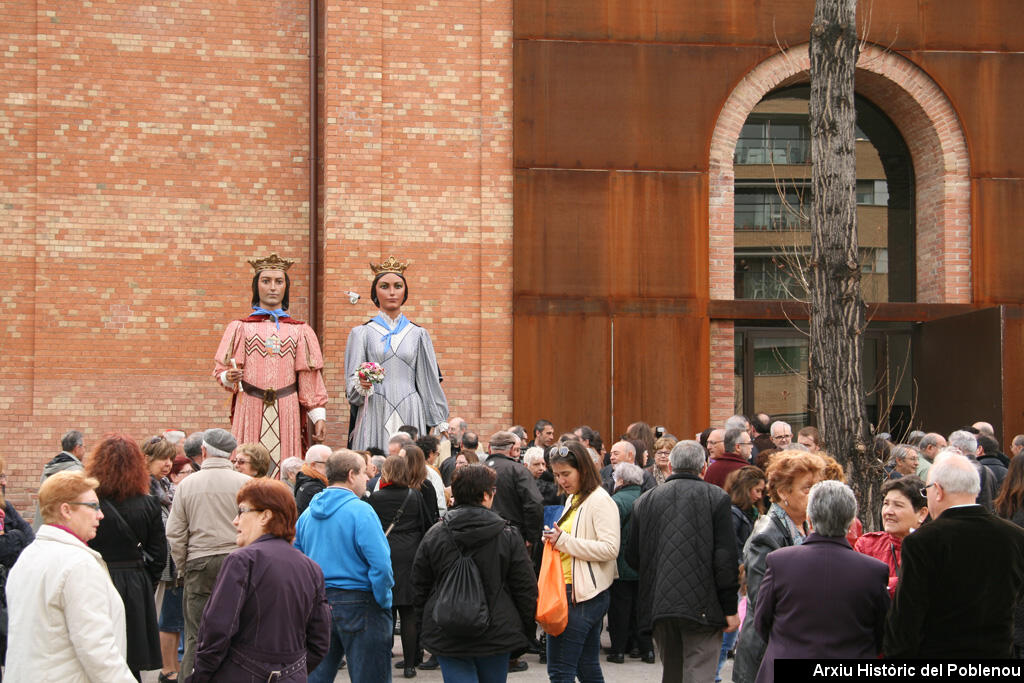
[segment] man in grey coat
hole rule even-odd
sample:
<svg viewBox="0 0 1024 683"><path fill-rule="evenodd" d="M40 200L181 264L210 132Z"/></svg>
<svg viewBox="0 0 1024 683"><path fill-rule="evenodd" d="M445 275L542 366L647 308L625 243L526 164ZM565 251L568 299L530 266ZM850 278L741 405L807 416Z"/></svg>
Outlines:
<svg viewBox="0 0 1024 683"><path fill-rule="evenodd" d="M192 673L197 634L202 614L224 559L236 548L237 532L232 522L237 513L236 493L251 477L234 470L229 458L237 446L236 440L228 430L216 428L205 431L202 444L203 463L201 469L182 480L177 489L166 525L166 536L179 576L184 576L183 608L185 620L185 647L180 674L183 680Z"/></svg>

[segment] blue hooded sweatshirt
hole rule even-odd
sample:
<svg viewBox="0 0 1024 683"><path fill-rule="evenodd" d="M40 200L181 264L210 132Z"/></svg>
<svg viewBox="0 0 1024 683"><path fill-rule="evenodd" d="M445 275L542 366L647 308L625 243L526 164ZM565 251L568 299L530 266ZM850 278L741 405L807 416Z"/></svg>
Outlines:
<svg viewBox="0 0 1024 683"><path fill-rule="evenodd" d="M394 584L389 545L378 517L370 505L360 499L350 490L337 487L328 487L314 497L297 522L294 546L319 565L323 571L326 587L331 588L372 592L381 608L390 610L392 605L392 588Z"/></svg>

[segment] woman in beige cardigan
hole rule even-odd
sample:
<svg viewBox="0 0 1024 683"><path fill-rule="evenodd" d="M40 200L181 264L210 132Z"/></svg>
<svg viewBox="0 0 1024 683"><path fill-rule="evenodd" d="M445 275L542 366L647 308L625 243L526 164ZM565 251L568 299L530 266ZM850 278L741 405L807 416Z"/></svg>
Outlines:
<svg viewBox="0 0 1024 683"><path fill-rule="evenodd" d="M561 635L547 637L547 666L550 683L572 683L578 678L581 683L604 682L599 660L602 622L609 605L609 588L617 575L616 561L620 543L620 530L617 506L601 485L601 477L593 461L579 441L569 441L550 449L549 461L556 481L568 497L565 509L557 525L544 531L544 540L560 551L569 607L568 625Z"/></svg>

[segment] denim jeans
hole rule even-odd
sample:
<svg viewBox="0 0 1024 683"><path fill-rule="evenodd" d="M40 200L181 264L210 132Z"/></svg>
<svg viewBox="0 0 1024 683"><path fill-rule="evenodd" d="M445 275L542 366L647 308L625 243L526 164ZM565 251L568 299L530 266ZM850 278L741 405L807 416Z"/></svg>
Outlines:
<svg viewBox="0 0 1024 683"><path fill-rule="evenodd" d="M391 682L391 649L393 642L393 623L390 610L381 609L371 592L329 588L325 591L332 611L331 642L327 655L308 677L309 683L333 683L343 654L347 656L348 675L352 683L387 683Z"/></svg>
<svg viewBox="0 0 1024 683"><path fill-rule="evenodd" d="M600 665L600 637L604 617L609 607L610 597L608 590L603 591L589 600L574 604L572 600L571 586L566 587L569 606L567 627L559 636L547 635L547 669L550 683L574 683L577 677L581 683L603 683L603 676Z"/></svg>
<svg viewBox="0 0 1024 683"><path fill-rule="evenodd" d="M510 652L501 654L477 657L457 657L437 656L443 677L444 683L503 683L507 680Z"/></svg>
<svg viewBox="0 0 1024 683"><path fill-rule="evenodd" d="M738 630L733 632L723 633L723 640L718 661L715 683L720 683L721 680L720 675L722 667L727 657L727 653L734 648L738 635Z"/></svg>

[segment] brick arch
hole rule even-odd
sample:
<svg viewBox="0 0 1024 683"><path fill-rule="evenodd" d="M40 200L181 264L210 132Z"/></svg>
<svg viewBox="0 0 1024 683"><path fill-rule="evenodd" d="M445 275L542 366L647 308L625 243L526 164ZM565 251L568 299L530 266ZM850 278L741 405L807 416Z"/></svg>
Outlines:
<svg viewBox="0 0 1024 683"><path fill-rule="evenodd" d="M916 281L917 301L925 303L967 303L971 301L971 234L969 160L966 141L953 105L931 77L908 59L869 43L861 49L856 72L856 91L876 104L893 121L907 145L913 162L916 182ZM711 140L709 162L709 283L711 299L733 299L734 150L742 127L753 108L769 91L788 83L806 81L810 69L809 45L803 44L773 56L758 65L738 83L723 106ZM711 418L715 424L734 412L733 326L730 322L711 321Z"/></svg>

